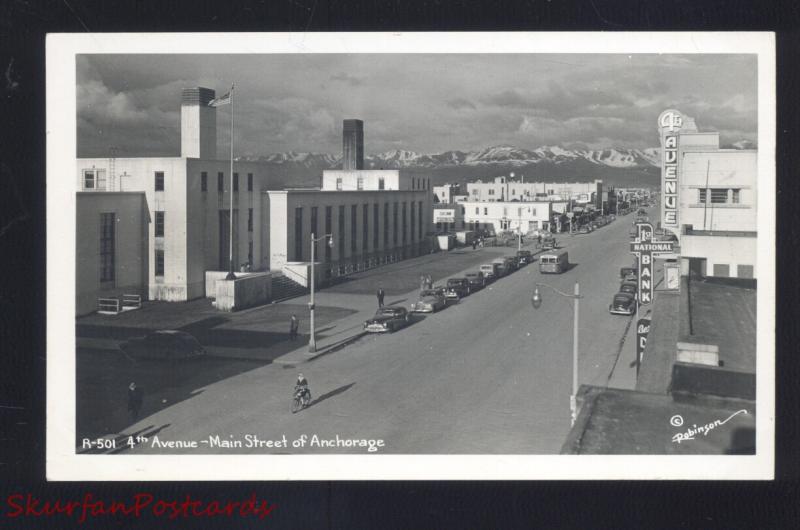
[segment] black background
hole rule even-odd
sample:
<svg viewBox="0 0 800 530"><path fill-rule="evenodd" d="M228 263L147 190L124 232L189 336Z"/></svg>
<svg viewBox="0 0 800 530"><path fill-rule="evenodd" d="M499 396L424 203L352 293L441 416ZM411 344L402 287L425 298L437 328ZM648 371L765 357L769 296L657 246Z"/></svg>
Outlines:
<svg viewBox="0 0 800 530"><path fill-rule="evenodd" d="M12 528L75 528L79 523L65 518L8 520L7 495L22 493L49 500L79 500L87 491L104 500L130 498L135 492L149 492L158 497L183 499L187 493L202 500L241 500L252 492L278 506L264 521L241 519L162 521L115 518L86 523L81 528L442 528L497 528L503 525L550 528L770 528L799 526L798 463L798 366L796 304L796 246L798 239L798 105L800 101L800 9L796 2L667 0L661 1L535 1L521 2L433 1L413 3L406 0L362 2L298 0L270 0L235 5L221 0L93 2L81 0L44 1L1 0L0 13L0 265L0 526ZM495 482L135 483L49 483L45 482L46 256L45 207L45 35L49 32L245 31L577 31L754 30L777 31L777 138L778 196L776 403L776 482L732 482Z"/></svg>

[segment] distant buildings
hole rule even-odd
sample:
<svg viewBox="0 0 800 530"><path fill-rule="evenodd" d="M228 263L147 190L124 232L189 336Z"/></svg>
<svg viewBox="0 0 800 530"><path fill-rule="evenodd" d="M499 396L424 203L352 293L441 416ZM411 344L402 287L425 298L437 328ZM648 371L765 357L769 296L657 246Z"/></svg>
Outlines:
<svg viewBox="0 0 800 530"><path fill-rule="evenodd" d="M496 178L491 182L473 182L467 184L467 193L470 201L502 202L513 201L571 201L577 205L595 204L598 210L601 208L600 201L603 196L603 180L596 180L589 182L522 182L502 176Z"/></svg>
<svg viewBox="0 0 800 530"><path fill-rule="evenodd" d="M446 184L441 186L434 186L433 189L434 194L438 203L448 204L456 202L456 198L461 192L461 185L457 184Z"/></svg>

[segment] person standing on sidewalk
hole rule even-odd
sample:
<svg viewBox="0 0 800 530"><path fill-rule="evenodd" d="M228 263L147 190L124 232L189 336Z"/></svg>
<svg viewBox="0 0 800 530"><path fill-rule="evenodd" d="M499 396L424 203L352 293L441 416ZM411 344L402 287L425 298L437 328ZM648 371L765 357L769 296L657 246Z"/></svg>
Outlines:
<svg viewBox="0 0 800 530"><path fill-rule="evenodd" d="M384 305L384 301L385 293L381 286L380 286L377 292L377 296L379 308L382 308Z"/></svg>
<svg viewBox="0 0 800 530"><path fill-rule="evenodd" d="M128 406L127 408L132 422L137 422L143 402L143 390L136 386L135 382L131 382L128 388Z"/></svg>
<svg viewBox="0 0 800 530"><path fill-rule="evenodd" d="M292 314L290 320L290 328L289 339L293 341L297 338L299 325L299 321L294 313Z"/></svg>

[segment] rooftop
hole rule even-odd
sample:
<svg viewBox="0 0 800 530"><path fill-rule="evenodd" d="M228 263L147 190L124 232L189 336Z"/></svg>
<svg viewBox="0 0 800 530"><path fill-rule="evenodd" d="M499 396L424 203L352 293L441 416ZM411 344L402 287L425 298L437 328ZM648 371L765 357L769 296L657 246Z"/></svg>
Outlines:
<svg viewBox="0 0 800 530"><path fill-rule="evenodd" d="M579 416L562 449L562 454L736 454L755 454L755 405L753 401L695 396L675 396L609 388L583 386L579 398L583 403Z"/></svg>
<svg viewBox="0 0 800 530"><path fill-rule="evenodd" d="M689 310L681 329L679 340L694 343L713 344L719 346L719 358L726 369L755 373L756 359L756 290L754 286L741 282L720 280L708 278L704 280L692 280L689 284L688 294Z"/></svg>

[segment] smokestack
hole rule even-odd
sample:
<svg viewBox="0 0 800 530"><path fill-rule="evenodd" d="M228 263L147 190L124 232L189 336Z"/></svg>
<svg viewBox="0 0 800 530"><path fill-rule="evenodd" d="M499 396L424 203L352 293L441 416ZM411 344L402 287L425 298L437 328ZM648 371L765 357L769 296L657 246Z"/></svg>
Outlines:
<svg viewBox="0 0 800 530"><path fill-rule="evenodd" d="M193 88L184 88L182 92L181 115L181 156L188 158L217 159L216 108L207 105L215 96L215 91L211 89L200 87Z"/></svg>
<svg viewBox="0 0 800 530"><path fill-rule="evenodd" d="M359 170L364 169L364 156L363 121L356 119L345 119L343 122L343 170Z"/></svg>

